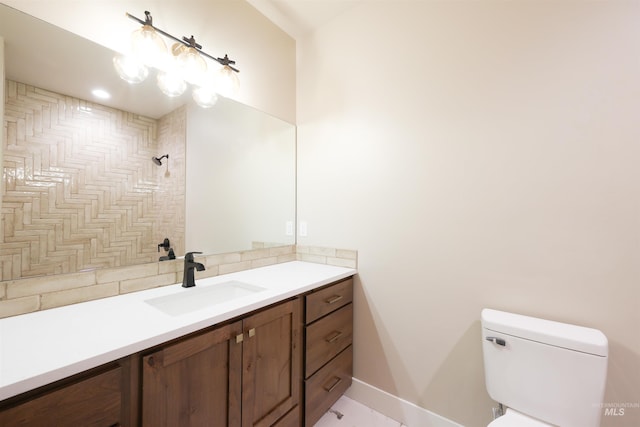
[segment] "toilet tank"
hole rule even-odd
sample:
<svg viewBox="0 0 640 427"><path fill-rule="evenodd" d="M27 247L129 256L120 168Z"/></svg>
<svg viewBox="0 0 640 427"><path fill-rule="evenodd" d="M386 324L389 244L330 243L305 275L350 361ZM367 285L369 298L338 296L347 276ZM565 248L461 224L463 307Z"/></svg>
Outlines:
<svg viewBox="0 0 640 427"><path fill-rule="evenodd" d="M488 309L484 309L481 314L483 350L486 388L492 399L515 410L548 423L564 427L599 427L601 410L607 372L608 344L606 336L599 330Z"/></svg>

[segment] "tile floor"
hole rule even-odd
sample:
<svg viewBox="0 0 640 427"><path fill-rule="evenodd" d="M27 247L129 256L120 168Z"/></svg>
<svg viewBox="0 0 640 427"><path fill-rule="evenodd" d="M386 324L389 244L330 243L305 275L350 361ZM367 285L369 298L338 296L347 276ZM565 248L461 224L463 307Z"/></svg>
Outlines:
<svg viewBox="0 0 640 427"><path fill-rule="evenodd" d="M402 424L383 415L360 403L343 395L322 418L316 423L314 427L407 427Z"/></svg>

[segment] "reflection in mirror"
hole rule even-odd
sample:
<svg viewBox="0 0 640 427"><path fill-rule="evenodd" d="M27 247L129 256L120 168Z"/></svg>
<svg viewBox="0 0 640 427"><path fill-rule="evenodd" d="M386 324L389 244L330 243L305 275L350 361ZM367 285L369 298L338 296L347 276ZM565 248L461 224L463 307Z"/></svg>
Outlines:
<svg viewBox="0 0 640 427"><path fill-rule="evenodd" d="M0 4L0 33L5 45L4 71L6 79L3 130L2 225L0 239L0 280L6 280L152 262L167 253L159 245L168 237L177 256L183 255L186 249L217 253L250 249L255 241L272 245L294 243L294 237L286 235L286 222L295 218L295 126L223 97L213 109L201 110L188 97L168 98L150 81L148 87L129 85L118 78L112 67L113 52L89 41ZM97 100L88 92L97 86L111 93L111 99ZM151 158L169 154L158 166Z"/></svg>
<svg viewBox="0 0 640 427"><path fill-rule="evenodd" d="M5 89L5 142L3 146L3 194L2 219L3 241L0 245L3 280L73 272L106 267L116 267L158 260L158 243L168 236L179 251L183 240L184 174L174 168L175 173L168 177L162 174L151 159L160 152L168 152L184 171L185 120L186 108L181 107L157 120L78 99L7 78Z"/></svg>
<svg viewBox="0 0 640 427"><path fill-rule="evenodd" d="M295 129L292 125L236 102L221 97L212 109L202 109L192 104L188 109L187 132L187 180L186 197L187 201L186 238L187 250L198 250L208 253L218 253L231 252L260 247L294 243L293 231L287 236L287 223L293 224L295 208L295 143Z"/></svg>

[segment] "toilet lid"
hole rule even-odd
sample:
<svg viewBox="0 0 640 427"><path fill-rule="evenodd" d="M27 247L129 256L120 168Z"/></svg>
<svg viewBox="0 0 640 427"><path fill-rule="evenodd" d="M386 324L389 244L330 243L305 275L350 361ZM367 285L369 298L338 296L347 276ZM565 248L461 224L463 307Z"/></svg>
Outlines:
<svg viewBox="0 0 640 427"><path fill-rule="evenodd" d="M488 427L553 427L551 425L530 417L508 408L503 416L499 417L489 424Z"/></svg>

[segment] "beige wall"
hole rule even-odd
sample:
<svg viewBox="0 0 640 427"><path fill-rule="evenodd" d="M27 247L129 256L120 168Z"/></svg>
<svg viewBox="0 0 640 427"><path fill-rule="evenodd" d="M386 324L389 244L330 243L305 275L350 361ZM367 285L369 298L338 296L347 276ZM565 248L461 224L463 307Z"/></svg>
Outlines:
<svg viewBox="0 0 640 427"><path fill-rule="evenodd" d="M609 1L601 2L551 1L367 2L353 8L298 43L298 91L299 219L308 221L308 237L298 243L358 248L359 279L356 298L355 377L466 426L485 426L490 419L491 402L484 389L479 320L481 308L489 307L599 328L609 337L610 357L606 402L638 404L640 397L640 188L640 2ZM623 417L603 417L603 426L640 426L640 408L628 408Z"/></svg>
<svg viewBox="0 0 640 427"><path fill-rule="evenodd" d="M5 4L61 27L114 50L123 52L128 48L129 36L140 25L125 17L125 11L143 19L145 10L151 11L156 26L178 37L194 35L198 43L202 45L205 52L218 57L228 54L231 59L236 60L242 88L235 99L290 122L295 122L295 41L272 23L244 0L218 0L214 1L192 0L117 0L96 0L88 1L66 0L2 0Z"/></svg>

